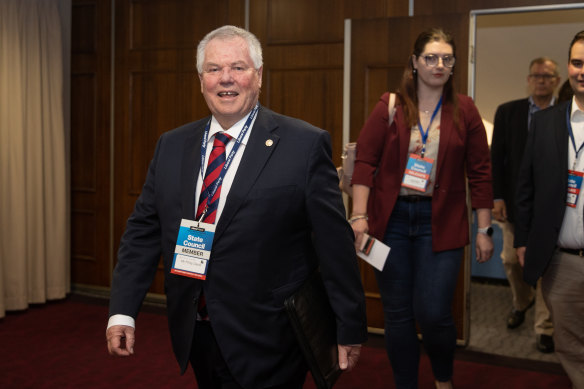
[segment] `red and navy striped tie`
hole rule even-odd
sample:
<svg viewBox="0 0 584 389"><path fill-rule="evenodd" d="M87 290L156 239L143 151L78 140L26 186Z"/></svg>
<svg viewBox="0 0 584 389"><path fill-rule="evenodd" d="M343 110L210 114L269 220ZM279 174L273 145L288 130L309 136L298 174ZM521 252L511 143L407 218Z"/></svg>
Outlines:
<svg viewBox="0 0 584 389"><path fill-rule="evenodd" d="M203 182L196 215L196 220L200 219L201 215L205 212L202 222L213 224L215 222L221 189L221 184L217 188L212 199L209 200L210 191L214 188L224 166L226 158L226 145L232 137L224 133L216 133L212 150L210 154L208 163Z"/></svg>
<svg viewBox="0 0 584 389"><path fill-rule="evenodd" d="M222 176L221 172L224 166L226 158L226 145L232 137L224 133L216 133L212 150L210 154L208 163L203 183L196 215L196 220L199 220L204 211L205 213L202 222L213 224L215 222L221 189L221 185L218 185L212 199L209 200L210 191L214 188L218 179ZM201 290L198 307L198 315L200 320L209 320L205 297Z"/></svg>

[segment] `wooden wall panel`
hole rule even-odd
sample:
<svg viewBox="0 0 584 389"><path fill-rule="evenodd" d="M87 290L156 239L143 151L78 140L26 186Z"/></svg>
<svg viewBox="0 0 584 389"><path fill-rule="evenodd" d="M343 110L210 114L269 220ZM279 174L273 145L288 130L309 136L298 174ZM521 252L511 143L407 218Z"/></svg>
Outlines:
<svg viewBox="0 0 584 389"><path fill-rule="evenodd" d="M114 245L117 248L127 220L141 191L157 140L162 133L208 115L209 111L200 92L200 85L195 68L197 43L211 30L225 24L244 25L244 0L205 1L183 0L156 1L150 0L124 0L116 3L116 69L115 92L117 104L115 114L115 136ZM159 271L150 291L163 294L163 273Z"/></svg>
<svg viewBox="0 0 584 389"><path fill-rule="evenodd" d="M414 15L418 16L423 15L436 15L452 13L459 13L467 15L472 10L507 8L522 7L564 4L581 3L581 0L561 0L557 1L543 0L447 0L438 2L433 0L416 0L414 3Z"/></svg>
<svg viewBox="0 0 584 389"><path fill-rule="evenodd" d="M278 112L299 118L330 132L332 140L333 160L337 166L341 164L343 101L342 95L343 81L344 19L351 18L390 16L407 16L407 1L368 0L364 1L349 1L325 0L316 2L309 0L252 0L250 14L250 31L257 35L262 43L264 51L264 82L260 99L263 104Z"/></svg>
<svg viewBox="0 0 584 389"><path fill-rule="evenodd" d="M71 263L72 282L76 284L99 285L108 285L111 272L110 186L110 85L111 81L110 64L110 26L111 15L110 2L74 0L72 4L71 117Z"/></svg>
<svg viewBox="0 0 584 389"><path fill-rule="evenodd" d="M304 0L270 0L267 6L266 25L267 33L266 40L261 42L265 45L318 43L335 43L343 40L343 13L336 0L322 0L318 1ZM323 15L327 16L323 21Z"/></svg>
<svg viewBox="0 0 584 389"><path fill-rule="evenodd" d="M98 163L96 145L97 135L97 111L97 86L96 75L93 73L79 73L72 75L71 81L71 125L73 129L71 139L71 160L76 162L71 167L71 185L74 191L79 192L95 193L97 186L97 172L96 167Z"/></svg>

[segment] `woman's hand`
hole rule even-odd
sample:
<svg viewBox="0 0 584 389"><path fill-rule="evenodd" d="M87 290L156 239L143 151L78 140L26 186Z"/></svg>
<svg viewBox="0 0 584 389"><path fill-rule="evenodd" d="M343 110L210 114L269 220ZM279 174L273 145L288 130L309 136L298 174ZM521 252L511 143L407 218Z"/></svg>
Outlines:
<svg viewBox="0 0 584 389"><path fill-rule="evenodd" d="M356 251L359 251L362 246L363 242L363 237L365 233L368 233L368 223L367 219L363 218L364 219L359 219L352 222L351 224L355 237L355 245Z"/></svg>
<svg viewBox="0 0 584 389"><path fill-rule="evenodd" d="M484 263L490 259L494 251L492 237L482 233L477 233L476 242L476 261L479 263Z"/></svg>
<svg viewBox="0 0 584 389"><path fill-rule="evenodd" d="M355 237L355 247L358 252L363 244L363 234L368 232L367 204L370 191L370 188L364 185L354 184L353 187L353 208L350 221Z"/></svg>

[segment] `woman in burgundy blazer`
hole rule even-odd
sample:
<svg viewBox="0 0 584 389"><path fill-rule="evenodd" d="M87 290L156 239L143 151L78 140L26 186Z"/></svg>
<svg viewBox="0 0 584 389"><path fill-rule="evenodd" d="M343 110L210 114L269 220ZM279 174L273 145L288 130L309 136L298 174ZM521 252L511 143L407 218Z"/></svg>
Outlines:
<svg viewBox="0 0 584 389"><path fill-rule="evenodd" d="M485 130L477 109L469 97L454 94L451 75L454 69L455 47L451 37L439 28L421 33L416 42L413 53L405 70L393 123L388 125L388 93L383 95L363 127L357 143L357 154L353 176L353 210L350 220L356 236L356 248L360 245L365 232L390 245L391 250L383 271L376 274L384 307L387 351L392 364L397 388L417 388L419 349L416 327L417 322L423 335L425 349L431 361L437 387L451 388L452 367L456 338L456 331L451 313L451 306L464 246L469 243L469 229L466 186L468 181L471 205L477 212L479 231L477 238L476 258L481 263L491 258L493 247L490 232L490 211L492 207L492 188L490 158ZM416 172L408 174L407 166Z"/></svg>

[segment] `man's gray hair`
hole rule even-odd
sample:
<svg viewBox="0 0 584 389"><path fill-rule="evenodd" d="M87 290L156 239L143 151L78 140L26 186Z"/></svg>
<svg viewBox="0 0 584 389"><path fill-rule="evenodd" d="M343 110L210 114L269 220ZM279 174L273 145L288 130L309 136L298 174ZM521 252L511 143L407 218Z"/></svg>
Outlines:
<svg viewBox="0 0 584 389"><path fill-rule="evenodd" d="M213 39L219 39L224 40L239 37L243 39L247 42L249 53L254 65L254 68L257 70L261 68L263 64L262 51L261 44L255 35L244 29L230 25L225 25L210 32L201 40L197 47L196 64L197 72L202 75L205 50L208 44Z"/></svg>
<svg viewBox="0 0 584 389"><path fill-rule="evenodd" d="M530 72L534 64L542 65L546 63L547 62L551 62L554 68L554 75L557 76L559 75L557 62L551 58L546 56L542 57L539 57L534 59L530 62L529 69Z"/></svg>

